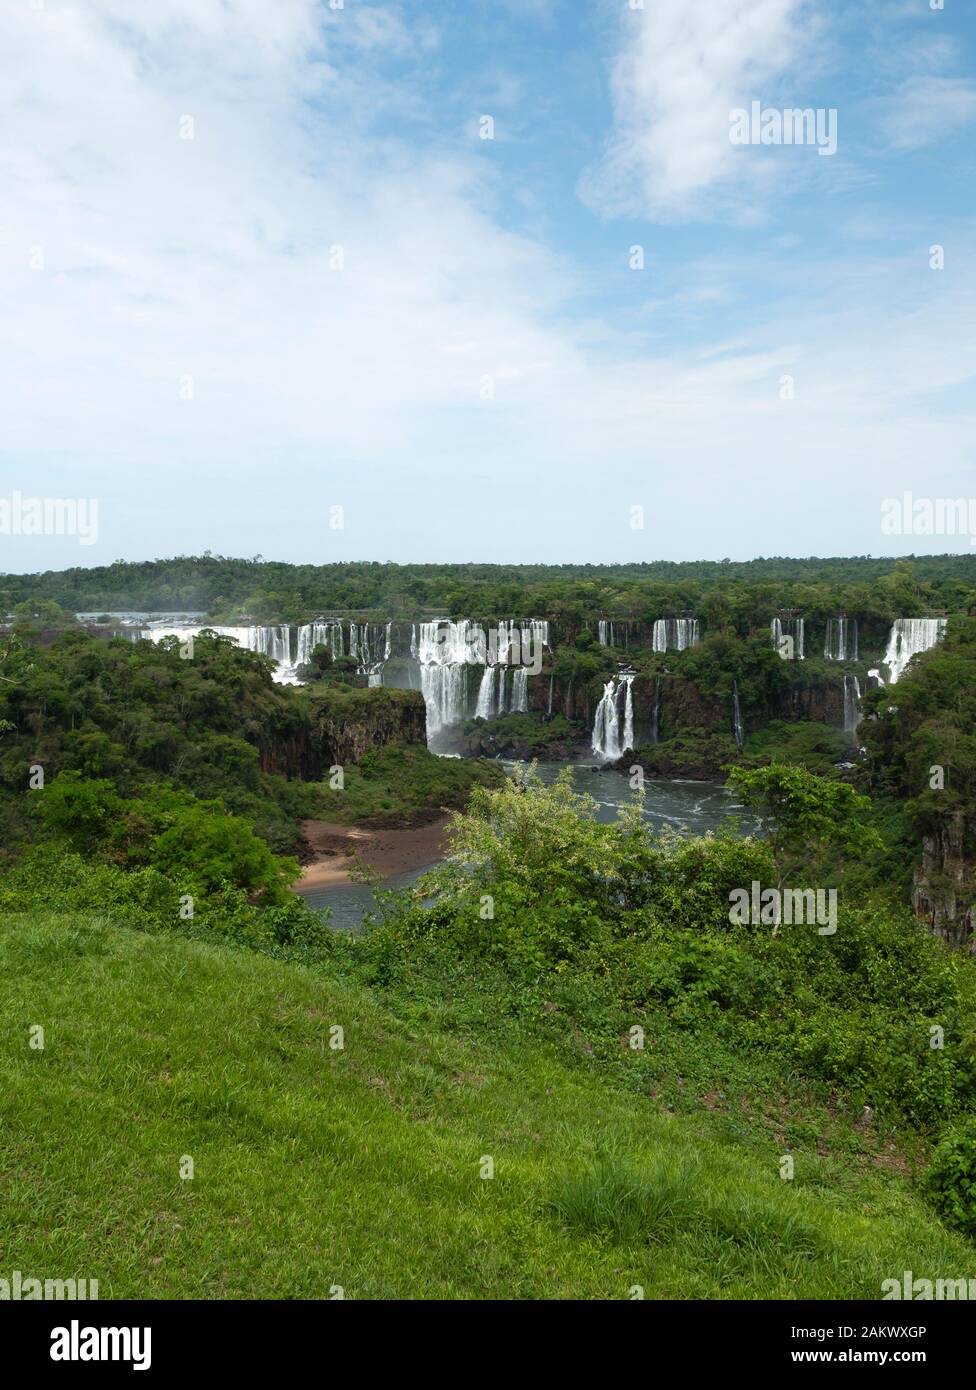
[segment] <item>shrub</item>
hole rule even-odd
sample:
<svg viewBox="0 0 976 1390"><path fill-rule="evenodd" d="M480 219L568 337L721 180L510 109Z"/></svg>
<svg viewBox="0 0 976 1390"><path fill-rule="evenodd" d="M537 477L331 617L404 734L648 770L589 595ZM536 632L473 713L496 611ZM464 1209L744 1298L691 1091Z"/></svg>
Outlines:
<svg viewBox="0 0 976 1390"><path fill-rule="evenodd" d="M960 1231L971 1238L976 1238L976 1117L972 1117L949 1132L938 1146L926 1176L926 1189L933 1204L946 1224Z"/></svg>

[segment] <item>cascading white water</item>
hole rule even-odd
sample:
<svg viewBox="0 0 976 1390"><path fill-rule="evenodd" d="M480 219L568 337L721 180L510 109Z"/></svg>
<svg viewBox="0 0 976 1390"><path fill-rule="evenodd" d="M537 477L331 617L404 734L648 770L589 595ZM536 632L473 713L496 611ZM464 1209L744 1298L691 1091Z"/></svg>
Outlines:
<svg viewBox="0 0 976 1390"><path fill-rule="evenodd" d="M462 664L450 665L433 664L421 666L421 689L424 696L427 712L427 731L429 737L437 734L445 728L460 724L466 716L467 704L467 666Z"/></svg>
<svg viewBox="0 0 976 1390"><path fill-rule="evenodd" d="M315 648L320 645L327 647L334 659L343 656L343 628L340 620L325 620L301 625L297 628L295 663L297 669L308 664Z"/></svg>
<svg viewBox="0 0 976 1390"><path fill-rule="evenodd" d="M622 743L622 751L634 748L634 723L632 689L632 682L633 676L623 676L624 683L626 687L625 702L624 727Z"/></svg>
<svg viewBox="0 0 976 1390"><path fill-rule="evenodd" d="M291 658L291 633L288 624L237 626L209 624L203 622L192 625L173 625L163 622L149 624L136 634L158 643L164 637L175 636L182 645L189 642L205 630L234 639L240 647L271 657L277 665L273 677L278 683L293 684L297 679L297 665Z"/></svg>
<svg viewBox="0 0 976 1390"><path fill-rule="evenodd" d="M825 636L824 659L835 661L858 661L858 627L857 620L842 616L828 619Z"/></svg>
<svg viewBox="0 0 976 1390"><path fill-rule="evenodd" d="M512 620L502 619L489 629L484 654L480 659L491 664L500 663L513 666L534 664L537 658L541 661L543 650L549 643L549 625L547 620Z"/></svg>
<svg viewBox="0 0 976 1390"><path fill-rule="evenodd" d="M844 731L851 734L855 733L860 720L860 711L859 702L861 693L858 678L849 674L844 676Z"/></svg>
<svg viewBox="0 0 976 1390"><path fill-rule="evenodd" d="M653 627L652 638L652 647L653 651L662 653L672 648L682 651L699 643L699 620L695 618L666 618L656 620Z"/></svg>
<svg viewBox="0 0 976 1390"><path fill-rule="evenodd" d="M592 750L597 756L608 759L614 759L620 756L617 729L616 686L612 678L604 687L604 693L596 709L592 737Z"/></svg>
<svg viewBox="0 0 976 1390"><path fill-rule="evenodd" d="M943 617L928 618L902 618L894 620L883 662L889 669L889 684L895 684L900 678L912 657L935 646L944 634L948 620Z"/></svg>
<svg viewBox="0 0 976 1390"><path fill-rule="evenodd" d="M466 664L484 664L486 644L484 629L467 619L456 622L445 619L422 623L415 627L412 653L422 666L436 665L447 666Z"/></svg>
<svg viewBox="0 0 976 1390"><path fill-rule="evenodd" d="M427 708L427 730L429 739L446 728L458 725L467 717L467 666L484 661L485 645L484 631L478 626L466 620L457 623L442 619L416 625L412 637L411 650L420 666L421 687Z"/></svg>
<svg viewBox="0 0 976 1390"><path fill-rule="evenodd" d="M737 747L741 750L744 743L744 729L741 714L739 695L737 681L733 681L732 719L734 736Z"/></svg>
<svg viewBox="0 0 976 1390"><path fill-rule="evenodd" d="M592 735L592 749L595 754L607 761L617 760L625 750L634 746L634 721L632 691L631 686L635 673L621 673L619 687L613 679L606 683L603 696L597 707ZM620 689L625 689L623 714L620 709Z"/></svg>
<svg viewBox="0 0 976 1390"><path fill-rule="evenodd" d="M512 681L508 682L509 667L499 664L485 667L480 681L475 716L487 719L499 717L507 713L528 712L528 669L524 667L512 668Z"/></svg>
<svg viewBox="0 0 976 1390"><path fill-rule="evenodd" d="M501 666L486 666L483 673L479 687L475 715L484 719L490 719L495 717L499 714L498 677L504 678L505 667Z"/></svg>
<svg viewBox="0 0 976 1390"><path fill-rule="evenodd" d="M632 624L630 620L619 621L606 619L600 619L597 623L597 635L599 644L606 647L620 647L627 649L629 642L629 636Z"/></svg>
<svg viewBox="0 0 976 1390"><path fill-rule="evenodd" d="M489 630L489 643L485 659L490 662L506 665L514 664L522 660L522 645L523 637L521 625L512 620L498 620L494 630L494 652L491 648L492 636Z"/></svg>
<svg viewBox="0 0 976 1390"><path fill-rule="evenodd" d="M382 671L385 661L389 659L392 646L392 623L357 623L350 620L348 625L349 631L349 655L357 660L357 672L361 675L367 675L369 686L378 686L382 684Z"/></svg>
<svg viewBox="0 0 976 1390"><path fill-rule="evenodd" d="M528 712L528 670L525 666L515 668L513 675L510 712Z"/></svg>
<svg viewBox="0 0 976 1390"><path fill-rule="evenodd" d="M783 659L805 660L805 619L796 617L782 618L776 617L771 621L770 626L773 647Z"/></svg>
<svg viewBox="0 0 976 1390"><path fill-rule="evenodd" d="M134 639L143 636L158 642L163 636L175 636L183 644L207 629L236 640L241 647L271 657L277 665L273 677L278 683L293 684L297 682L299 669L308 664L317 645L326 645L335 659L344 655L343 623L338 618L297 625L292 641L292 630L288 624L235 626L215 624L174 625L164 622L151 624L133 633ZM392 641L392 623L386 623L383 639L379 637L381 626L349 622L348 654L356 659L361 674L368 675L370 685L382 684L382 662L389 657ZM378 644L382 639L383 655L379 655Z"/></svg>
<svg viewBox="0 0 976 1390"><path fill-rule="evenodd" d="M499 620L487 633L481 625L469 620L453 621L442 619L413 626L411 637L411 656L419 663L421 683L428 709L428 735L434 735L451 726L462 723L468 716L467 666L483 665L475 707L475 716L487 719L514 712L527 712L529 663L541 662L543 648L548 645L549 627L547 620Z"/></svg>

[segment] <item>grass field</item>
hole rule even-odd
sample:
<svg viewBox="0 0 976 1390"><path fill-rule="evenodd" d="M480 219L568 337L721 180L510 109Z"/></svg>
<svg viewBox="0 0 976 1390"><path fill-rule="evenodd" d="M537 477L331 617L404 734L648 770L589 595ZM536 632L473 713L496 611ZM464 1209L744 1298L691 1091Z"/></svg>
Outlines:
<svg viewBox="0 0 976 1390"><path fill-rule="evenodd" d="M943 1229L900 1172L797 1154L794 1181L779 1177L780 1148L753 1130L734 1137L710 1115L667 1114L644 1095L628 1095L542 1042L484 1036L398 1015L359 986L312 968L187 939L126 931L99 919L0 918L0 1275L98 1278L101 1297L232 1298L328 1297L339 1285L347 1298L628 1299L637 1285L649 1299L878 1297L885 1277L960 1277L972 1272L972 1246ZM29 1046L35 1025L44 1027L44 1050ZM342 1050L329 1047L335 1024L345 1030ZM193 1179L179 1176L186 1156L193 1159ZM486 1156L494 1162L494 1177L481 1178Z"/></svg>

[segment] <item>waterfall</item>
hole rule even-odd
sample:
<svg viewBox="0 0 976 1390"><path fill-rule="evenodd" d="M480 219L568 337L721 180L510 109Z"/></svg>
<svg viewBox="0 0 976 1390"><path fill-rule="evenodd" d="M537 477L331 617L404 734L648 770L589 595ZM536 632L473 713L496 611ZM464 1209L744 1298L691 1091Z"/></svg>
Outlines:
<svg viewBox="0 0 976 1390"><path fill-rule="evenodd" d="M483 673L479 687L476 705L475 716L485 719L490 719L495 717L497 711L496 682L496 673L504 671L503 667L486 666Z"/></svg>
<svg viewBox="0 0 976 1390"><path fill-rule="evenodd" d="M410 650L420 665L421 686L427 709L427 730L429 739L445 728L458 725L467 717L467 666L478 660L484 661L484 634L480 627L465 620L457 623L444 619L414 625Z"/></svg>
<svg viewBox="0 0 976 1390"><path fill-rule="evenodd" d="M629 641L629 632L632 625L630 620L618 621L606 619L599 619L597 625L597 634L599 644L606 647L615 647L619 646L626 649Z"/></svg>
<svg viewBox="0 0 976 1390"><path fill-rule="evenodd" d="M858 625L856 619L850 619L843 615L836 618L828 619L825 638L824 655L825 659L835 661L858 661Z"/></svg>
<svg viewBox="0 0 976 1390"><path fill-rule="evenodd" d="M498 717L506 713L505 702L506 667L502 665L486 666L482 676L477 700L476 715L486 719Z"/></svg>
<svg viewBox="0 0 976 1390"><path fill-rule="evenodd" d="M296 669L308 664L316 646L321 645L328 647L334 659L343 655L343 632L341 620L327 620L300 625L297 630L296 643L296 652L294 664Z"/></svg>
<svg viewBox="0 0 976 1390"><path fill-rule="evenodd" d="M654 702L652 714L651 733L651 743L656 745L659 741L660 729L660 707L661 685L660 676L655 681L655 689Z"/></svg>
<svg viewBox="0 0 976 1390"><path fill-rule="evenodd" d="M509 668L500 664L485 667L479 686L475 716L487 719L499 717L507 713L528 712L528 667L517 667L512 670L512 678L510 686L507 679Z"/></svg>
<svg viewBox="0 0 976 1390"><path fill-rule="evenodd" d="M495 647L493 652L490 641L486 653L480 659L509 665L532 664L537 653L541 659L543 649L549 645L548 620L505 620L498 621L495 627Z"/></svg>
<svg viewBox="0 0 976 1390"><path fill-rule="evenodd" d="M555 673L551 672L548 696L548 702L547 713L551 718L552 714L553 696L554 674Z"/></svg>
<svg viewBox="0 0 976 1390"><path fill-rule="evenodd" d="M695 618L667 618L655 620L653 627L652 647L655 652L664 652L671 647L681 651L698 644L699 640L699 620Z"/></svg>
<svg viewBox="0 0 976 1390"><path fill-rule="evenodd" d="M467 700L467 669L465 665L430 664L421 666L421 686L427 709L427 729L428 737L434 736L444 728L460 724L466 716Z"/></svg>
<svg viewBox="0 0 976 1390"><path fill-rule="evenodd" d="M370 686L382 685L382 669L392 650L392 623L357 623L351 620L348 624L349 634L349 655L357 660L357 672L361 675L366 675ZM341 632L339 642L341 648Z"/></svg>
<svg viewBox="0 0 976 1390"><path fill-rule="evenodd" d="M944 634L947 622L945 617L931 618L902 618L894 620L883 661L889 668L889 684L896 684L912 657L936 645Z"/></svg>
<svg viewBox="0 0 976 1390"><path fill-rule="evenodd" d="M293 684L297 681L296 671L297 662L293 663L291 656L291 632L288 624L239 626L211 625L204 622L188 625L174 625L163 622L149 624L136 635L158 643L163 637L174 636L181 643L189 642L205 630L234 639L240 647L268 656L276 663L274 678L278 683Z"/></svg>
<svg viewBox="0 0 976 1390"><path fill-rule="evenodd" d="M608 760L616 759L621 755L617 735L616 683L611 679L604 687L604 694L596 710L592 739L592 749L595 754Z"/></svg>
<svg viewBox="0 0 976 1390"><path fill-rule="evenodd" d="M528 712L528 666L549 642L549 627L547 619L500 619L487 636L484 627L470 620L439 619L412 625L410 655L418 663L428 712L428 735L433 735L445 728L462 723L468 717L467 666L483 666L474 715L487 719L514 712ZM388 626L385 637L385 650L389 652L391 639ZM512 680L508 681L508 670L512 668Z"/></svg>
<svg viewBox="0 0 976 1390"><path fill-rule="evenodd" d="M782 618L776 617L771 622L770 627L773 647L783 659L805 659L805 622L803 618L792 617Z"/></svg>
<svg viewBox="0 0 976 1390"><path fill-rule="evenodd" d="M634 734L633 702L632 693L632 676L624 676L623 680L626 688L624 726L622 745L622 750L633 749L635 741Z"/></svg>
<svg viewBox="0 0 976 1390"><path fill-rule="evenodd" d="M526 626L523 622L523 646L525 642L525 634L527 630L532 643L539 642L544 647L549 647L549 620L541 620L531 619Z"/></svg>
<svg viewBox="0 0 976 1390"><path fill-rule="evenodd" d="M859 702L861 693L858 678L849 674L844 676L844 732L853 735L856 731L860 718Z"/></svg>
<svg viewBox="0 0 976 1390"><path fill-rule="evenodd" d="M868 670L869 689L881 688L885 688L885 682L881 676L880 671L876 669Z"/></svg>
<svg viewBox="0 0 976 1390"><path fill-rule="evenodd" d="M486 648L485 633L479 625L467 620L455 622L443 618L429 622L421 623L415 630L410 652L422 665L441 665L484 664Z"/></svg>
<svg viewBox="0 0 976 1390"><path fill-rule="evenodd" d="M732 719L733 733L737 747L742 750L744 742L744 732L741 713L737 681L733 681Z"/></svg>
<svg viewBox="0 0 976 1390"><path fill-rule="evenodd" d="M499 620L496 625L496 646L493 659L497 663L507 665L511 663L514 649L517 656L521 656L522 630L514 621L506 620Z"/></svg>
<svg viewBox="0 0 976 1390"><path fill-rule="evenodd" d="M524 666L515 668L513 678L510 712L528 712L528 669Z"/></svg>
<svg viewBox="0 0 976 1390"><path fill-rule="evenodd" d="M604 693L596 711L592 736L593 753L607 761L617 760L625 750L634 746L634 724L632 690L631 686L635 672L621 673L619 687L612 678L604 687ZM624 707L621 713L621 694Z"/></svg>

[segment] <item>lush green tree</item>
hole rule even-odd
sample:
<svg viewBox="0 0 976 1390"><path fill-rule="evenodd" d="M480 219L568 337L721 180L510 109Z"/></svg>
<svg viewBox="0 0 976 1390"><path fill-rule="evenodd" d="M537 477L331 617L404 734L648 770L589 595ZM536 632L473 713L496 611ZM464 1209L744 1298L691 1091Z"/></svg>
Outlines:
<svg viewBox="0 0 976 1390"><path fill-rule="evenodd" d="M118 822L125 804L109 779L86 779L78 772L68 771L32 794L33 808L43 824L54 834L62 837L79 853L90 855L108 840L112 829Z"/></svg>
<svg viewBox="0 0 976 1390"><path fill-rule="evenodd" d="M868 822L872 802L848 784L819 776L797 766L774 763L757 769L731 767L728 778L729 789L761 817L763 834L770 846L777 877L777 888L782 888L788 878L800 872L815 872L834 856L864 855L881 848L880 836Z"/></svg>
<svg viewBox="0 0 976 1390"><path fill-rule="evenodd" d="M299 866L297 860L274 856L265 842L256 835L248 822L207 803L199 803L179 809L174 818L174 823L153 841L150 864L188 893L214 894L226 887L243 889L264 902L285 902L287 884L298 878Z"/></svg>

